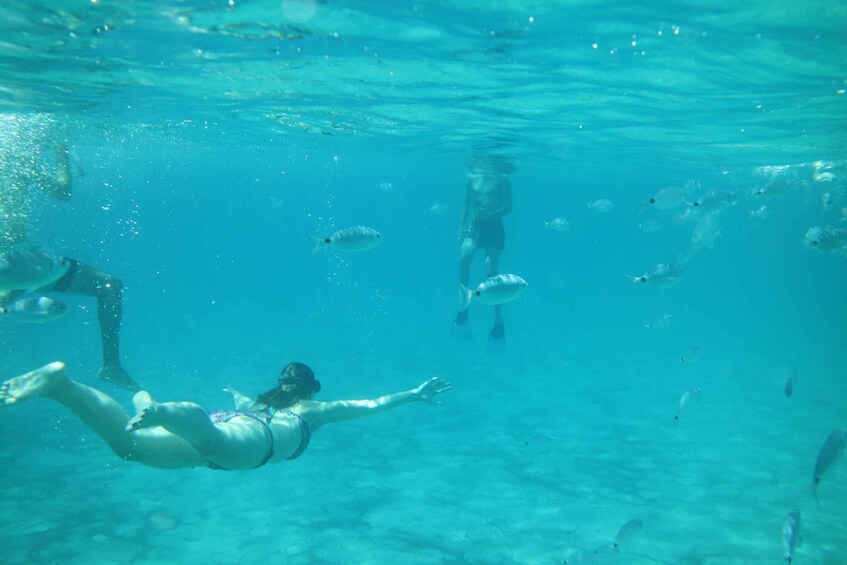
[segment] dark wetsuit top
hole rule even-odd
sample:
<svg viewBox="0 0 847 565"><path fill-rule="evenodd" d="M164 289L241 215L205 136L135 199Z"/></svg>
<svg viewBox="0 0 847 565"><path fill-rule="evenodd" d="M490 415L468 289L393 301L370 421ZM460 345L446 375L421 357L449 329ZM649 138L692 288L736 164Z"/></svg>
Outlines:
<svg viewBox="0 0 847 565"><path fill-rule="evenodd" d="M210 419L216 423L225 422L236 416L244 416L253 418L260 422L266 429L269 442L268 452L261 462L255 468L263 466L274 456L274 437L269 425L277 411L273 409L266 409L261 411L229 411L221 410L209 412ZM311 434L310 428L308 424L302 417L295 413L287 410L281 412L290 417L296 421L300 430L301 438L300 443L296 451L290 456L285 459L290 460L295 459L301 455L309 445ZM231 470L210 462L208 468L224 470Z"/></svg>

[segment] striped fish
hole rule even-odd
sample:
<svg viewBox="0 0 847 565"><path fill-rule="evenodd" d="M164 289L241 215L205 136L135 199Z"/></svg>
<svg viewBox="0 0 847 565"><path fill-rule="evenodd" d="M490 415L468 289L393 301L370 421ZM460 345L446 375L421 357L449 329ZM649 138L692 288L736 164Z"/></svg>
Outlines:
<svg viewBox="0 0 847 565"><path fill-rule="evenodd" d="M70 267L70 263L66 258L57 256L52 253L35 248L14 250L0 254L0 290L30 290L51 284L63 276Z"/></svg>
<svg viewBox="0 0 847 565"><path fill-rule="evenodd" d="M493 306L503 304L511 301L519 297L528 287L528 283L522 278L513 274L499 274L484 280L474 291L461 285L462 301L461 311L468 308L472 300L476 300L486 305Z"/></svg>
<svg viewBox="0 0 847 565"><path fill-rule="evenodd" d="M47 322L58 318L66 314L69 310L66 304L49 296L41 295L24 295L11 302L4 307L0 307L0 313L1 313L22 322Z"/></svg>
<svg viewBox="0 0 847 565"><path fill-rule="evenodd" d="M782 539L784 550L784 557L786 565L792 563L794 552L799 540L801 515L799 509L794 509L788 514L783 523L782 530Z"/></svg>
<svg viewBox="0 0 847 565"><path fill-rule="evenodd" d="M312 253L316 253L325 247L330 246L340 251L350 252L370 249L376 246L381 240L381 233L371 228L362 226L356 226L342 229L330 235L323 237L307 234L307 235L314 245Z"/></svg>

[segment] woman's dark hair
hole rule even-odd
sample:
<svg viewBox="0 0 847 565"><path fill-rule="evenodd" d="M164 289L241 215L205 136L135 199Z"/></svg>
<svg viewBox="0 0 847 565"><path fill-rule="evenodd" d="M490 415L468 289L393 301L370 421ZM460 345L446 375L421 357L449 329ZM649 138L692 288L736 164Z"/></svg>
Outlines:
<svg viewBox="0 0 847 565"><path fill-rule="evenodd" d="M287 364L283 369L277 386L257 396L257 402L273 408L284 408L294 404L297 400L308 397L321 390L321 384L315 377L313 371L305 364L296 362ZM280 385L295 385L295 390L283 390Z"/></svg>

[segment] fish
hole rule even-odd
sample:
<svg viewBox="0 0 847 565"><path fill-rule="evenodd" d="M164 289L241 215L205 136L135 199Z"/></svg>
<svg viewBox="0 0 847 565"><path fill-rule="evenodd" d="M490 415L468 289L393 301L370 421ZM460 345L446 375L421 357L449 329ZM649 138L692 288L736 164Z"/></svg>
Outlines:
<svg viewBox="0 0 847 565"><path fill-rule="evenodd" d="M679 399L677 412L674 417L674 421L678 421L682 415L688 408L692 400L699 400L701 392L701 390L698 386L697 388L690 389L683 392Z"/></svg>
<svg viewBox="0 0 847 565"><path fill-rule="evenodd" d="M70 262L67 258L36 248L13 250L0 254L0 290L31 290L52 284L65 275L70 267Z"/></svg>
<svg viewBox="0 0 847 565"><path fill-rule="evenodd" d="M804 236L804 244L808 247L824 253L831 252L847 252L847 229L833 227L831 226L818 227L816 226L808 229Z"/></svg>
<svg viewBox="0 0 847 565"><path fill-rule="evenodd" d="M774 198L783 196L792 187L790 180L784 176L776 176L763 186L756 188L752 191L752 196L757 197L761 196Z"/></svg>
<svg viewBox="0 0 847 565"><path fill-rule="evenodd" d="M720 212L714 212L703 216L699 221L695 227L691 238L690 247L690 251L699 251L707 248L712 249L716 239L720 234L721 229Z"/></svg>
<svg viewBox="0 0 847 565"><path fill-rule="evenodd" d="M690 206L705 214L721 211L737 203L737 198L734 192L728 190L712 189L690 204Z"/></svg>
<svg viewBox="0 0 847 565"><path fill-rule="evenodd" d="M817 172L813 174L813 182L832 182L835 177L831 172L825 171L826 172L817 173Z"/></svg>
<svg viewBox="0 0 847 565"><path fill-rule="evenodd" d="M69 310L66 304L61 301L45 295L25 295L16 299L4 307L0 307L0 313L22 322L31 322L40 323L54 320L68 313Z"/></svg>
<svg viewBox="0 0 847 565"><path fill-rule="evenodd" d="M377 189L382 192L386 194L393 192L394 188L391 182L381 182L377 184Z"/></svg>
<svg viewBox="0 0 847 565"><path fill-rule="evenodd" d="M783 523L782 530L782 539L784 551L784 555L785 563L789 564L792 563L795 549L799 542L801 515L799 509L793 509L786 517Z"/></svg>
<svg viewBox="0 0 847 565"><path fill-rule="evenodd" d="M819 451L815 464L813 476L812 492L816 500L818 500L817 492L817 488L822 478L838 461L843 454L847 445L847 429L836 429L829 435Z"/></svg>
<svg viewBox="0 0 847 565"><path fill-rule="evenodd" d="M784 391L786 397L792 397L794 388L793 382L796 374L796 369L794 369L787 379L785 384Z"/></svg>
<svg viewBox="0 0 847 565"><path fill-rule="evenodd" d="M567 565L577 565L593 563L606 563L624 547L630 544L640 533L643 528L643 522L639 519L634 519L629 521L620 528L615 537L614 542L602 545L592 550L578 551L570 556L562 562Z"/></svg>
<svg viewBox="0 0 847 565"><path fill-rule="evenodd" d="M689 364L694 364L698 362L700 357L700 351L699 347L693 346L680 357L681 362Z"/></svg>
<svg viewBox="0 0 847 565"><path fill-rule="evenodd" d="M821 206L824 211L828 210L833 204L833 198L831 192L824 192L821 197Z"/></svg>
<svg viewBox="0 0 847 565"><path fill-rule="evenodd" d="M640 533L643 528L643 521L639 519L634 519L629 521L621 527L615 537L613 545L616 548L620 548L630 544Z"/></svg>
<svg viewBox="0 0 847 565"><path fill-rule="evenodd" d="M561 232L566 231L570 228L570 224L568 220L564 218L560 217L556 217L549 221L544 221L545 226L549 229Z"/></svg>
<svg viewBox="0 0 847 565"><path fill-rule="evenodd" d="M661 221L656 219L648 219L643 222L637 224L637 226L640 230L644 232L649 233L655 232L661 229L663 225Z"/></svg>
<svg viewBox="0 0 847 565"><path fill-rule="evenodd" d="M700 179L690 179L685 183L684 190L686 194L691 194L700 190L702 185L702 184Z"/></svg>
<svg viewBox="0 0 847 565"><path fill-rule="evenodd" d="M528 284L522 277L512 274L499 274L486 279L473 290L460 284L460 288L462 303L460 310L466 310L473 299L489 306L500 305L516 299L527 289Z"/></svg>
<svg viewBox="0 0 847 565"><path fill-rule="evenodd" d="M669 287L677 283L683 272L673 261L667 263L660 263L649 271L639 276L630 277L632 284L644 284L656 288Z"/></svg>
<svg viewBox="0 0 847 565"><path fill-rule="evenodd" d="M440 204L434 204L428 207L429 212L436 215L442 215L446 213L448 209L446 205Z"/></svg>
<svg viewBox="0 0 847 565"><path fill-rule="evenodd" d="M688 195L685 189L677 187L666 187L655 193L644 205L652 207L661 210L669 210L683 204Z"/></svg>
<svg viewBox="0 0 847 565"><path fill-rule="evenodd" d="M604 198L593 201L587 204L587 207L599 213L608 213L613 209L614 205L610 200Z"/></svg>
<svg viewBox="0 0 847 565"><path fill-rule="evenodd" d="M769 214L769 210L766 204L761 206L753 210L750 210L749 215L749 219L762 219L766 218Z"/></svg>
<svg viewBox="0 0 847 565"><path fill-rule="evenodd" d="M563 560L563 564L568 565L582 565L607 562L610 557L617 549L613 546L608 544L596 548L592 550L579 551L571 555L567 558Z"/></svg>
<svg viewBox="0 0 847 565"><path fill-rule="evenodd" d="M369 227L359 226L356 226L342 229L330 235L323 237L315 236L307 233L307 237L313 242L313 255L325 247L330 246L340 251L350 252L370 249L378 245L381 240L381 233Z"/></svg>
<svg viewBox="0 0 847 565"><path fill-rule="evenodd" d="M672 321L672 314L666 314L668 313L662 315L647 323L643 324L643 327L647 329L662 329L667 327L671 325Z"/></svg>

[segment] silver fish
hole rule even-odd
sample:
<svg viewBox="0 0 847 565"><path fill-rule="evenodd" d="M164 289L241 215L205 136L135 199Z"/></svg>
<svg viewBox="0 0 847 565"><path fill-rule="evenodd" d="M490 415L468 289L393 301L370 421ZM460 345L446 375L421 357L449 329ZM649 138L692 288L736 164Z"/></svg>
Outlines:
<svg viewBox="0 0 847 565"><path fill-rule="evenodd" d="M680 397L678 404L678 408L674 418L675 421L678 421L682 415L688 408L692 400L699 400L701 393L701 389L698 387L685 391Z"/></svg>
<svg viewBox="0 0 847 565"><path fill-rule="evenodd" d="M835 465L843 454L847 445L847 429L836 429L829 435L819 451L814 468L812 491L815 498L817 501L817 487L825 473Z"/></svg>
<svg viewBox="0 0 847 565"><path fill-rule="evenodd" d="M667 327L671 325L673 314L664 314L647 323L643 324L643 327L649 329L662 329Z"/></svg>
<svg viewBox="0 0 847 565"><path fill-rule="evenodd" d="M639 535L643 528L643 521L639 519L632 519L621 527L616 535L614 543L614 548L620 548L629 544Z"/></svg>
<svg viewBox="0 0 847 565"><path fill-rule="evenodd" d="M370 249L376 246L381 240L381 233L371 228L362 226L355 226L348 228L342 229L328 236L322 237L307 234L314 244L313 250L313 254L319 251L325 247L330 246L340 251L350 252Z"/></svg>
<svg viewBox="0 0 847 565"><path fill-rule="evenodd" d="M608 544L596 548L592 550L579 551L571 555L567 558L563 560L563 564L568 565L582 565L600 563L606 563L617 550L615 546Z"/></svg>
<svg viewBox="0 0 847 565"><path fill-rule="evenodd" d="M737 203L736 195L732 191L716 189L712 189L703 195L690 205L705 214L721 211Z"/></svg>
<svg viewBox="0 0 847 565"><path fill-rule="evenodd" d="M681 355L680 360L682 362L690 365L695 364L699 361L701 352L698 346L693 346L687 350L685 354Z"/></svg>
<svg viewBox="0 0 847 565"><path fill-rule="evenodd" d="M824 227L813 227L808 230L804 237L804 244L808 247L823 252L847 252L847 229L826 226Z"/></svg>
<svg viewBox="0 0 847 565"><path fill-rule="evenodd" d="M676 283L683 272L676 264L672 262L662 263L657 265L651 270L639 276L631 277L632 284L646 284L655 288L669 287Z"/></svg>
<svg viewBox="0 0 847 565"><path fill-rule="evenodd" d="M775 176L763 186L753 190L752 196L777 197L783 196L791 187L791 181L784 176Z"/></svg>
<svg viewBox="0 0 847 565"><path fill-rule="evenodd" d="M567 219L560 217L556 217L549 221L544 222L546 227L554 231L566 231L570 228L570 224Z"/></svg>
<svg viewBox="0 0 847 565"><path fill-rule="evenodd" d="M4 307L0 307L0 313L7 315L19 321L26 322L46 322L54 320L66 314L69 310L66 304L58 300L48 296L42 295L26 295L20 297L8 304Z"/></svg>
<svg viewBox="0 0 847 565"><path fill-rule="evenodd" d="M690 247L691 251L699 251L707 248L711 249L721 230L721 222L720 218L721 214L716 212L704 215L699 221L695 227L691 238Z"/></svg>
<svg viewBox="0 0 847 565"><path fill-rule="evenodd" d="M462 294L462 310L467 309L472 300L476 300L486 305L493 306L503 304L511 301L519 297L528 287L528 283L522 278L513 274L498 274L487 279L480 283L475 290L472 290L460 285Z"/></svg>
<svg viewBox="0 0 847 565"><path fill-rule="evenodd" d="M813 179L812 177L813 182L832 182L836 177L830 172L826 171L826 172L817 173L813 174Z"/></svg>
<svg viewBox="0 0 847 565"><path fill-rule="evenodd" d="M769 213L769 209L768 209L767 205L763 205L753 210L750 210L749 215L749 219L763 219L767 217Z"/></svg>
<svg viewBox="0 0 847 565"><path fill-rule="evenodd" d="M821 206L824 211L828 210L833 204L833 198L831 192L825 192L821 197Z"/></svg>
<svg viewBox="0 0 847 565"><path fill-rule="evenodd" d="M642 231L647 233L651 233L659 230L664 226L660 220L650 218L636 225Z"/></svg>
<svg viewBox="0 0 847 565"><path fill-rule="evenodd" d="M36 248L9 251L0 255L0 290L31 290L51 284L63 276L68 270L70 266L70 260Z"/></svg>
<svg viewBox="0 0 847 565"><path fill-rule="evenodd" d="M668 210L676 207L683 203L687 196L686 192L683 188L675 187L667 187L660 190L649 199L645 204L660 210Z"/></svg>
<svg viewBox="0 0 847 565"><path fill-rule="evenodd" d="M792 563L795 548L798 542L800 530L801 515L799 509L794 509L788 514L783 523L782 530L782 539L784 550L784 559L787 564Z"/></svg>
<svg viewBox="0 0 847 565"><path fill-rule="evenodd" d="M587 208L591 209L599 213L608 213L613 209L614 205L610 200L603 198L594 201L587 204Z"/></svg>

